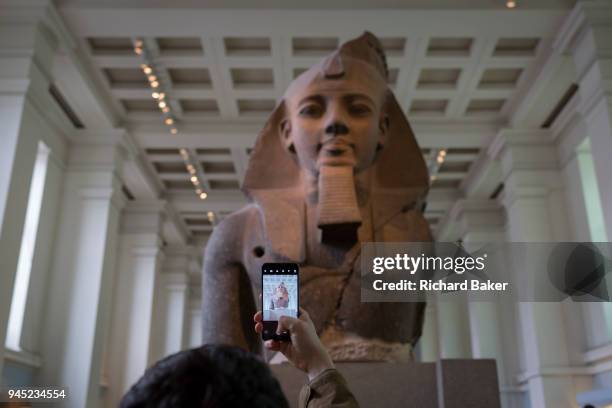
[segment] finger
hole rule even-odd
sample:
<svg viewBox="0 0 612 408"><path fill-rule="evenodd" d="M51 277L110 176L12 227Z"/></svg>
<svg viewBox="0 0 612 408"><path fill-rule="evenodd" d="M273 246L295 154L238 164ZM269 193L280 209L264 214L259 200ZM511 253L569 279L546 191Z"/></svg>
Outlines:
<svg viewBox="0 0 612 408"><path fill-rule="evenodd" d="M275 351L279 351L280 349L280 342L273 340L269 340L265 342L264 345L267 349Z"/></svg>
<svg viewBox="0 0 612 408"><path fill-rule="evenodd" d="M263 315L261 311L259 311L255 313L253 318L254 322L261 322L263 319Z"/></svg>
<svg viewBox="0 0 612 408"><path fill-rule="evenodd" d="M300 320L310 321L311 319L308 312L304 309L301 306L299 309L300 314L299 316Z"/></svg>
<svg viewBox="0 0 612 408"><path fill-rule="evenodd" d="M281 316L279 319L277 327L277 333L280 333L284 331L291 331L292 329L299 320L295 318L288 316Z"/></svg>
<svg viewBox="0 0 612 408"><path fill-rule="evenodd" d="M261 323L256 323L255 326L255 332L259 334L263 331L263 324Z"/></svg>

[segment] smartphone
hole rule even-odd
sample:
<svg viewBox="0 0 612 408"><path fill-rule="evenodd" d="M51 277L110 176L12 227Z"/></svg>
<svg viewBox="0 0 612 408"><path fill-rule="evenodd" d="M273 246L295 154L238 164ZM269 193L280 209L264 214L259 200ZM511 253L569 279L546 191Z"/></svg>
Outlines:
<svg viewBox="0 0 612 408"><path fill-rule="evenodd" d="M297 264L293 263L265 263L262 267L262 293L263 327L262 336L263 340L269 340L290 341L290 334L286 331L280 334L276 333L279 318L284 315L297 318L299 307L299 268Z"/></svg>

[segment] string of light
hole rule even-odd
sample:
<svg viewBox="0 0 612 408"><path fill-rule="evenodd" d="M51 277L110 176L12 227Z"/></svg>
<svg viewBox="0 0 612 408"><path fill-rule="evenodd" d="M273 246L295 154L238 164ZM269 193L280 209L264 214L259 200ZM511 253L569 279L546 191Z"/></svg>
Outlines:
<svg viewBox="0 0 612 408"><path fill-rule="evenodd" d="M441 166L444 162L446 158L447 153L445 149L432 149L429 160L428 167L429 172L430 176L430 182L433 183L437 179L437 175Z"/></svg>
<svg viewBox="0 0 612 408"><path fill-rule="evenodd" d="M147 78L151 91L151 95L161 112L164 124L168 126L170 134L174 135L178 134L177 122L176 117L173 111L169 96L163 84L162 78L158 74L156 70L152 55L144 43L143 39L138 38L133 41L133 47L135 54L139 56L141 61L140 67ZM203 200L208 196L204 189L197 170L194 159L186 148L181 148L179 151L189 173L191 182L198 197Z"/></svg>

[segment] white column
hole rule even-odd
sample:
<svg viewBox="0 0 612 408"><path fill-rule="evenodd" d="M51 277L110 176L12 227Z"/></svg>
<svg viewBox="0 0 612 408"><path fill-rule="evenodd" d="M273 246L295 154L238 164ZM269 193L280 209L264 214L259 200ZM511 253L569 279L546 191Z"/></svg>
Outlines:
<svg viewBox="0 0 612 408"><path fill-rule="evenodd" d="M463 244L468 252L476 250L481 246L486 244L504 242L505 238L504 226L505 220L503 209L496 201L484 199L468 199L457 202L455 212ZM503 319L500 310L500 303L492 301L484 301L482 302L469 302L468 306L470 329L471 349L473 358L491 358L496 360L499 380L502 388L506 386L506 376L503 351L504 345L501 323ZM515 344L505 344L510 348Z"/></svg>
<svg viewBox="0 0 612 408"><path fill-rule="evenodd" d="M45 302L54 247L48 243L55 241L58 215L62 196L62 187L65 168L64 164L52 150L48 158L43 195L43 201L41 207L32 261L29 285L27 292L27 298L20 343L21 349L37 354L40 352L44 335L43 327L45 315Z"/></svg>
<svg viewBox="0 0 612 408"><path fill-rule="evenodd" d="M200 295L196 296L192 296L189 305L189 317L190 321L189 328L189 337L188 341L187 348L193 348L198 347L202 345L202 320L201 299ZM192 290L192 293L197 292L201 292L198 290Z"/></svg>
<svg viewBox="0 0 612 408"><path fill-rule="evenodd" d="M56 47L54 36L39 23L27 23L19 24L10 18L11 8L3 5L3 13L9 20L0 19L0 122L2 123L0 157L0 338L2 342L0 349L0 375L2 371L4 358L4 345L15 276L30 185L39 137L37 133L36 118L32 103L32 95L48 87L48 73ZM34 7L28 9L34 13L40 13L46 6Z"/></svg>
<svg viewBox="0 0 612 408"><path fill-rule="evenodd" d="M102 355L110 318L113 282L120 212L125 203L119 178L123 156L122 151L109 134L104 140L108 144L73 145L70 150L64 185L53 263L48 287L42 356L44 362L40 372L39 383L63 385L70 389L70 398L63 403L70 407L94 407L99 405Z"/></svg>
<svg viewBox="0 0 612 408"><path fill-rule="evenodd" d="M580 242L608 242L605 227L591 150L590 142L587 137L579 146L570 148L571 152L563 168L563 172L566 188L566 194L571 223L572 240ZM579 330L575 330L575 336L582 349L590 349L612 343L612 304L608 302L583 302L578 305L582 311L577 316ZM579 126L575 132L584 132L584 126Z"/></svg>
<svg viewBox="0 0 612 408"><path fill-rule="evenodd" d="M110 389L106 405L116 407L124 394L132 384L136 382L148 367L154 363L152 348L154 313L154 298L163 259L161 231L164 219L165 203L160 201L137 201L129 201L123 212L121 222L120 250L117 262L111 327L106 358L107 364L105 377Z"/></svg>
<svg viewBox="0 0 612 408"><path fill-rule="evenodd" d="M470 329L469 317L466 302L458 301L438 301L436 304L438 340L438 345L440 358L471 358Z"/></svg>
<svg viewBox="0 0 612 408"><path fill-rule="evenodd" d="M436 362L439 358L439 350L438 346L439 342L437 323L436 303L430 302L426 305L423 329L418 345L419 353L419 361L424 362Z"/></svg>
<svg viewBox="0 0 612 408"><path fill-rule="evenodd" d="M540 130L527 131L507 130L500 131L491 148L501 160L504 177L503 205L506 209L508 218L507 237L510 242L551 242L568 240L568 230L564 196L561 179L557 166L557 155L549 132ZM568 373L570 365L568 345L566 340L565 317L560 303L545 303L523 302L518 305L519 324L516 331L522 336L522 354L524 371L520 378L528 385L530 404L534 407L574 407L576 390L572 375Z"/></svg>
<svg viewBox="0 0 612 408"><path fill-rule="evenodd" d="M460 201L455 205L459 227L463 245L468 252L475 250L481 245L504 241L504 216L502 208L493 200L473 199ZM468 306L470 318L470 333L472 354L474 358L500 358L501 339L499 324L498 306L497 302L470 302ZM498 366L502 363L498 362Z"/></svg>
<svg viewBox="0 0 612 408"><path fill-rule="evenodd" d="M435 331L437 334L439 358L471 358L470 321L467 302L463 299L436 301L434 310L436 315L435 319L437 326ZM438 229L437 236L437 240L443 242L457 242L461 237L461 231L458 218L458 215L461 211L461 205L456 204L448 213Z"/></svg>
<svg viewBox="0 0 612 408"><path fill-rule="evenodd" d="M165 293L165 338L163 354L165 356L175 353L183 349L186 342L187 324L187 309L189 290L189 279L188 274L177 272L163 273L163 286Z"/></svg>

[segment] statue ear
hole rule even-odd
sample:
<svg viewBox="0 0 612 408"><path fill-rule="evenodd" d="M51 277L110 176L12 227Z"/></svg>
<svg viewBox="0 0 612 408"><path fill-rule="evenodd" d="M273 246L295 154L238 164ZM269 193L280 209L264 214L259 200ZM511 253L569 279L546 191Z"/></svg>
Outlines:
<svg viewBox="0 0 612 408"><path fill-rule="evenodd" d="M388 120L381 120L381 128L387 129L385 133L381 132L381 136L385 140L383 149L379 152L376 167L375 185L379 188L399 188L404 189L409 188L418 193L417 196L426 192L429 185L429 175L424 159L405 114L392 93L387 91L385 107L383 111Z"/></svg>
<svg viewBox="0 0 612 408"><path fill-rule="evenodd" d="M383 149L387 142L388 138L390 121L389 116L386 112L382 112L380 117L379 124L379 137L377 142L377 146L376 148L377 152Z"/></svg>
<svg viewBox="0 0 612 408"><path fill-rule="evenodd" d="M292 127L291 122L288 118L284 118L279 125L279 136L281 137L281 141L285 149L294 155L296 153L292 138L291 131Z"/></svg>

